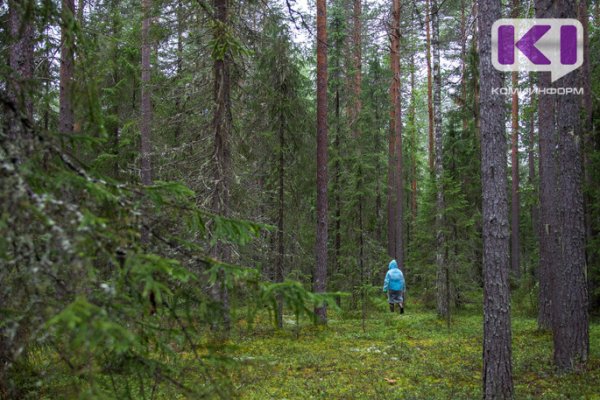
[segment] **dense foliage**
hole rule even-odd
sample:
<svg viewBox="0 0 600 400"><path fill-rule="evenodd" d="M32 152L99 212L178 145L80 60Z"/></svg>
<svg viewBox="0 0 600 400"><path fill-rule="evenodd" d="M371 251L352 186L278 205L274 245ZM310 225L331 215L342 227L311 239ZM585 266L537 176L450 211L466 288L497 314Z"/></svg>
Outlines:
<svg viewBox="0 0 600 400"><path fill-rule="evenodd" d="M443 55L441 101L443 140L443 177L437 180L428 163L428 102L424 23L429 23L424 2L402 2L400 56L404 214L401 221L407 308L418 303L418 315L404 324L384 315L381 285L389 261L386 205L390 158L390 105L389 3L363 2L361 18L362 82L358 91L351 85L354 76L352 4L349 0L328 1L329 242L328 294L311 293L315 261L316 189L315 28L314 13L293 2L228 1L228 20L217 18L218 7L201 0L153 0L147 16L138 1L77 1L74 15L65 11L67 1L16 0L0 3L0 52L7 61L0 66L0 398L233 398L245 391L246 398L327 396L387 396L400 385L399 396L480 397L479 307L483 293L481 147L479 127L479 79L475 4L468 0L440 1L440 46ZM563 380L576 389L568 392L549 377L548 333L533 331L538 307L539 225L539 182L536 98L521 96L519 114L521 274L511 281L516 319L517 393L527 396L593 395L589 388L598 383L598 326L592 326L591 376L586 385L573 375ZM587 274L591 315L600 310L600 34L599 1L589 2L592 130L584 133ZM215 64L227 62L230 79L230 133L225 142L230 159L227 213L214 206L219 169L215 123L220 93ZM71 46L75 58L71 89L74 123L70 133L61 129L61 46ZM434 316L439 283L435 255L442 250L448 272L449 311L444 327ZM141 87L151 93L151 152L141 154ZM142 20L150 18L150 82L142 83ZM325 304L334 309L331 331L309 327L314 307ZM323 392L303 383L323 368L327 375ZM142 184L142 158L148 156L152 166L152 185ZM32 53L15 68L15 50L29 46ZM519 74L518 87L536 85L535 76ZM361 380L365 365L377 378L372 386ZM437 221L442 220L443 250L436 243ZM403 377L386 373L397 364L406 365ZM347 347L334 362L329 353L336 346ZM354 350L365 363L354 371ZM436 196L443 191L444 209L437 209ZM379 365L381 350L391 357ZM398 331L406 340L392 344ZM357 99L362 107L354 116Z"/></svg>

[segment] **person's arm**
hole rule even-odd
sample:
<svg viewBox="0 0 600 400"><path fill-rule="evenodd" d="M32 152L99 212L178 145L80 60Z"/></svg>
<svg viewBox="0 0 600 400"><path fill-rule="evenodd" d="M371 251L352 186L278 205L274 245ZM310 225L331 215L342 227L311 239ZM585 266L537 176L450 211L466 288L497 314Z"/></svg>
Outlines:
<svg viewBox="0 0 600 400"><path fill-rule="evenodd" d="M401 290L400 288L401 292L402 299L404 299L405 293L405 281L404 276L401 272Z"/></svg>
<svg viewBox="0 0 600 400"><path fill-rule="evenodd" d="M387 292L389 284L389 272L387 272L385 277L383 289L384 292Z"/></svg>

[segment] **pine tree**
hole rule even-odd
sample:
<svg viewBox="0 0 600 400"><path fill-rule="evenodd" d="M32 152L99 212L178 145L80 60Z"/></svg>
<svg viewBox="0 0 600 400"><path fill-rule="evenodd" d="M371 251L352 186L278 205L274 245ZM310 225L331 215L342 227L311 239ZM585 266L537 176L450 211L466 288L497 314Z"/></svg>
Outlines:
<svg viewBox="0 0 600 400"><path fill-rule="evenodd" d="M231 34L229 30L229 0L213 0L213 6L215 10L215 18L213 22L213 36L215 43L215 47L213 51L213 97L215 106L212 123L214 135L214 148L213 152L214 168L212 199L212 207L215 212L224 216L230 216L231 157L230 138L232 121L231 106L231 85L230 68L232 56L228 41ZM213 284L212 291L213 300L220 305L224 329L227 333L231 327L228 290L225 284L224 272L220 269L217 281ZM229 262L231 250L227 244L217 243L212 250L212 254L218 261Z"/></svg>
<svg viewBox="0 0 600 400"><path fill-rule="evenodd" d="M403 214L403 168L402 145L402 118L400 62L400 29L401 7L400 0L394 0L392 4L392 20L390 36L390 59L392 74L392 80L390 88L391 104L391 117L390 121L391 135L394 144L390 146L392 151L390 158L391 162L389 169L393 172L391 181L392 185L388 194L393 212L389 213L394 219L388 219L388 224L392 224L393 236L393 241L391 244L393 250L389 255L391 258L396 259L400 269L404 269L403 257L404 253L403 236L403 227L404 223Z"/></svg>
<svg viewBox="0 0 600 400"><path fill-rule="evenodd" d="M328 207L327 194L328 179L327 170L327 148L328 144L327 135L327 81L328 77L327 66L327 8L325 0L317 0L317 7L317 228L315 249L316 253L316 261L313 279L315 293L324 293L327 285L327 243L328 233L327 212ZM320 323L327 323L326 305L320 305L315 308L315 312Z"/></svg>
<svg viewBox="0 0 600 400"><path fill-rule="evenodd" d="M450 277L449 267L446 261L446 247L444 232L444 219L443 215L445 207L443 177L444 172L443 159L443 144L442 121L441 96L441 81L439 15L439 9L437 0L432 0L432 36L433 58L433 71L434 87L433 94L435 139L434 161L435 173L435 180L437 189L436 204L436 255L437 277L436 287L437 291L437 311L439 316L450 319L450 303L449 305L450 291L449 285Z"/></svg>
<svg viewBox="0 0 600 400"><path fill-rule="evenodd" d="M518 72L512 72L512 84L513 92L511 101L512 105L511 120L511 164L512 178L511 201L511 269L512 273L516 278L520 278L520 242L519 229L520 223L519 174L519 160L518 153L519 131L519 101L518 94L515 89L517 89L519 84L519 79ZM519 1L513 0L512 7L512 18L518 18L520 12Z"/></svg>
<svg viewBox="0 0 600 400"><path fill-rule="evenodd" d="M554 290L551 284L556 270L559 268L558 215L558 203L559 199L555 198L554 189L558 181L558 176L556 154L557 142L555 124L555 101L552 95L540 93L538 103L539 157L540 192L540 223L539 227L540 255L538 273L539 282L538 319L538 326L543 329L549 329L552 325L552 301ZM535 5L537 18L542 18L554 17L551 0L536 0ZM538 76L540 88L548 88L552 86L549 72L540 72Z"/></svg>
<svg viewBox="0 0 600 400"><path fill-rule="evenodd" d="M60 105L59 128L60 132L64 134L71 134L73 131L74 120L72 100L73 92L74 45L74 33L70 26L74 20L75 12L75 7L74 0L62 0L61 50L60 75Z"/></svg>
<svg viewBox="0 0 600 400"><path fill-rule="evenodd" d="M427 76L427 87L428 109L428 143L429 167L430 173L434 173L434 114L432 88L432 77L431 54L431 36L430 32L431 22L430 0L425 0L426 6L425 12L426 38L426 54Z"/></svg>
<svg viewBox="0 0 600 400"><path fill-rule="evenodd" d="M481 100L480 106L481 114L483 216L484 302L483 375L483 391L485 399L514 399L512 376L509 271L509 247L506 163L506 145L504 107L504 97L492 93L492 89L502 87L503 83L502 73L494 69L491 61L491 36L485 33L490 31L492 23L501 17L501 3L497 0L480 0L478 26L480 34L479 39Z"/></svg>
<svg viewBox="0 0 600 400"><path fill-rule="evenodd" d="M556 111L557 115L558 157L559 168L557 191L557 201L559 198L559 220L560 266L555 272L555 283L553 287L553 316L552 323L554 347L554 361L559 370L574 370L579 364L587 362L589 355L589 328L585 252L585 233L582 183L582 155L580 117L581 95L569 94L564 96L558 96ZM558 18L576 18L577 6L575 0L566 0L559 3ZM574 71L557 81L557 87L575 88L579 83L579 71Z"/></svg>
<svg viewBox="0 0 600 400"><path fill-rule="evenodd" d="M8 13L8 21L11 43L9 51L9 62L13 75L9 82L9 96L11 101L23 112L26 117L31 119L33 116L33 103L30 93L29 88L32 84L34 68L34 26L31 18L26 18L28 12L31 11L31 3L12 0L8 3L9 8ZM30 139L28 134L19 130L18 126L10 125L7 128L8 135L11 140L15 141L19 139Z"/></svg>

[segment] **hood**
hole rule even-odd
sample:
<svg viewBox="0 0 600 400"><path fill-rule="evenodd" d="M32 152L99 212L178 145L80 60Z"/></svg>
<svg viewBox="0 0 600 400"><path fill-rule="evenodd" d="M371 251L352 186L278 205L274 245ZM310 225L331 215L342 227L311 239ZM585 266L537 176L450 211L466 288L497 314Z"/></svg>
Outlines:
<svg viewBox="0 0 600 400"><path fill-rule="evenodd" d="M398 269L398 266L396 260L392 260L389 264L389 268L390 270L393 269Z"/></svg>

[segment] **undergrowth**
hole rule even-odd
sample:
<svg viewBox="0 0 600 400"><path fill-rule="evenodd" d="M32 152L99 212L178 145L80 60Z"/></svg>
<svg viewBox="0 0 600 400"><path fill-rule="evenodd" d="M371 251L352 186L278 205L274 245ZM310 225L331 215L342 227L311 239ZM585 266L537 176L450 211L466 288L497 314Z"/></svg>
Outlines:
<svg viewBox="0 0 600 400"><path fill-rule="evenodd" d="M227 345L224 353L238 361L229 374L241 399L464 399L481 398L482 342L482 315L474 310L464 311L454 316L450 328L431 311L412 307L403 315L380 312L370 315L363 332L360 319L342 319L333 312L327 328L310 326L309 321L299 329L294 329L292 317L287 319L287 330L257 330L254 334L240 335ZM512 318L513 334L513 369L516 399L600 399L600 325L597 321L590 326L591 356L586 369L571 374L557 375L552 365L552 338L550 332L538 332L535 319L517 315Z"/></svg>

